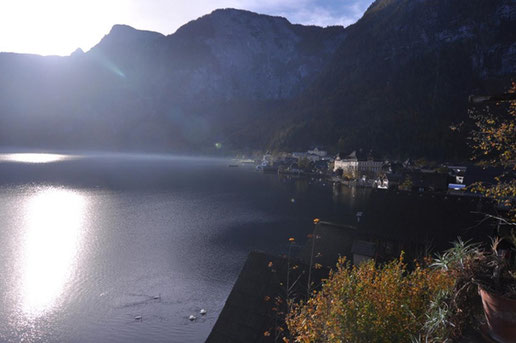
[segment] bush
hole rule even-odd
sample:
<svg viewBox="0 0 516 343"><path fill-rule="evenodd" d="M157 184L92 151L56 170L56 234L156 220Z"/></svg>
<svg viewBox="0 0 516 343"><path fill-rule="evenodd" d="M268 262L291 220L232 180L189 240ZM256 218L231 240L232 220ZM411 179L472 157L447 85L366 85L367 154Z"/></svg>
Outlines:
<svg viewBox="0 0 516 343"><path fill-rule="evenodd" d="M357 266L351 266L344 259L340 259L335 270L323 284L322 289L305 303L301 303L293 307L286 320L293 340L300 342L409 342L422 333L429 319L428 313L439 298L451 291L455 284L454 278L445 271L417 264L412 271L407 271L407 265L401 258L377 267L373 260Z"/></svg>
<svg viewBox="0 0 516 343"><path fill-rule="evenodd" d="M472 190L479 192L488 198L495 200L501 207L507 210L507 219L511 222L516 223L516 111L516 98L507 102L509 104L499 103L494 106L494 109L486 108L482 111L478 110L471 112L471 117L475 120L476 130L472 132L471 141L474 153L473 160L478 160L480 165L495 167L500 167L504 168L504 173L496 178L496 183L492 185L487 185L480 183L475 184ZM511 87L508 91L508 95L516 93L516 83L513 83ZM492 113L491 111L498 112L497 114Z"/></svg>

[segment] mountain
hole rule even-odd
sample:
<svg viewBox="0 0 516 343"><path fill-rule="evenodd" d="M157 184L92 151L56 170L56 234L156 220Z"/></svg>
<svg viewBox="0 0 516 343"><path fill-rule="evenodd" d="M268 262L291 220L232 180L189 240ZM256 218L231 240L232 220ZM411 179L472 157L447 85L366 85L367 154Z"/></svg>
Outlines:
<svg viewBox="0 0 516 343"><path fill-rule="evenodd" d="M84 54L80 49L68 57L45 57L30 55L0 54L0 136L0 144L14 146L40 146L129 150L192 151L211 152L215 142L224 141L234 127L245 125L248 117L262 110L268 110L280 102L300 94L321 71L334 53L345 35L342 27L321 28L292 25L284 18L261 15L241 10L219 10L186 24L169 37L155 32L142 31L123 25L117 25L94 47Z"/></svg>
<svg viewBox="0 0 516 343"><path fill-rule="evenodd" d="M317 142L327 145L339 144L344 152L360 147L396 156L430 156L441 159L466 156L465 137L468 133L467 124L461 134L448 129L451 123L469 122L467 95L503 92L516 74L516 1L448 0L384 0L374 2L359 21L346 29L346 38L337 51L332 61L311 88L287 112L288 122L273 136L273 146L295 147L305 142Z"/></svg>
<svg viewBox="0 0 516 343"><path fill-rule="evenodd" d="M464 156L463 137L453 137L448 128L451 124L467 120L467 96L471 93L500 92L516 74L516 38L513 28L516 20L516 0L376 0L357 23L346 28L293 25L284 18L261 15L242 10L222 9L186 24L170 35L138 30L124 25L117 25L94 47L86 53L79 49L67 57L26 55L0 52L0 146L11 146L214 153L216 142L222 143L223 152L271 149L305 149L312 145L339 146L343 149L371 148L388 155L411 156Z"/></svg>

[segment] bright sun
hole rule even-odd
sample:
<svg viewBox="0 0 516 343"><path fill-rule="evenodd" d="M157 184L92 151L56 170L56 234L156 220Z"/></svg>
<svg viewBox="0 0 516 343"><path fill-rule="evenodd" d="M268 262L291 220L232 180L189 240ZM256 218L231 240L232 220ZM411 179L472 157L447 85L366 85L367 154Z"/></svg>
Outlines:
<svg viewBox="0 0 516 343"><path fill-rule="evenodd" d="M88 1L66 0L1 0L0 5L0 51L28 52L46 55L50 54L67 55L79 47L88 49L95 44L108 32L112 25L119 22L123 23L127 18L127 12L132 10L127 1L119 0L92 0Z"/></svg>

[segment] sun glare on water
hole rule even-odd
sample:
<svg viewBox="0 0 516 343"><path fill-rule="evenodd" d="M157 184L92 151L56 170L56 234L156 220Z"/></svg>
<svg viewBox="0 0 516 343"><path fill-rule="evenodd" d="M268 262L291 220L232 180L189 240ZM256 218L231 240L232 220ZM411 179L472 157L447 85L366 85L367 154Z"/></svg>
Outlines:
<svg viewBox="0 0 516 343"><path fill-rule="evenodd" d="M13 153L11 154L0 154L0 162L10 162L33 163L48 163L61 161L68 160L73 157L69 155L56 154L46 153Z"/></svg>
<svg viewBox="0 0 516 343"><path fill-rule="evenodd" d="M76 267L84 232L83 227L86 205L86 200L82 195L74 191L58 188L48 188L38 192L27 201L25 212L24 235L22 247L22 280L20 289L21 309L25 315L32 318L41 316L56 305L60 297L65 291L70 277Z"/></svg>

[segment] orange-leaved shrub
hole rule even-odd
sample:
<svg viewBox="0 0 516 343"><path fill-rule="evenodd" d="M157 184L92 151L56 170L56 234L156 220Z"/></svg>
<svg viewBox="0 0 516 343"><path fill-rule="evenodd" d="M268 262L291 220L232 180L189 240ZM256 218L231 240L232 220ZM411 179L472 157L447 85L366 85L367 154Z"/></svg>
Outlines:
<svg viewBox="0 0 516 343"><path fill-rule="evenodd" d="M351 342L355 343L366 342L409 342L422 331L428 318L427 314L432 304L441 294L449 292L454 286L455 280L450 274L438 269L416 264L412 270L408 270L407 266L402 257L377 267L373 260L357 266L351 266L343 258L339 260L336 270L332 271L319 292L315 293L307 302L294 305L286 320L293 342Z"/></svg>

